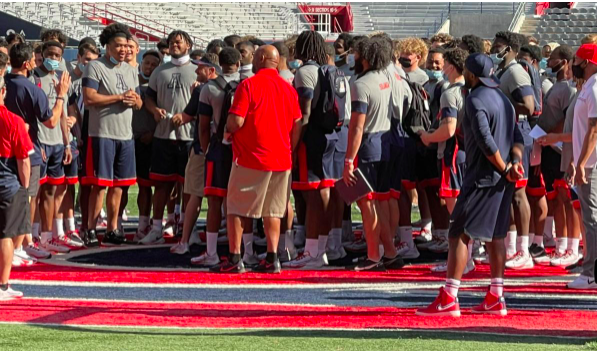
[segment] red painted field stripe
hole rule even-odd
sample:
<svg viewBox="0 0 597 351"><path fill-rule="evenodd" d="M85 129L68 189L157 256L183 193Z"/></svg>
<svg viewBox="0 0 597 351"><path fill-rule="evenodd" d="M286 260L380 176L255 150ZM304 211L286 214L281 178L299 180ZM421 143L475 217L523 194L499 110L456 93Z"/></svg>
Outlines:
<svg viewBox="0 0 597 351"><path fill-rule="evenodd" d="M437 329L494 333L523 334L555 336L574 336L593 337L597 336L597 312L560 310L556 311L511 311L508 317L474 315L464 312L462 318L431 318L414 316L414 309L383 307L343 307L267 305L246 304L190 303L153 303L143 302L54 300L23 299L0 302L0 321L30 323L84 325L171 327L246 328L372 328Z"/></svg>
<svg viewBox="0 0 597 351"><path fill-rule="evenodd" d="M172 272L148 271L95 269L38 264L33 266L12 269L11 279L20 280L64 281L85 282L142 283L211 284L330 284L353 283L381 283L404 282L440 282L445 280L445 274L432 274L429 270L429 266L408 266L401 270L384 272L355 272L342 269L327 271L297 271L285 270L279 275L258 274L250 273L239 275L215 274L203 272L190 272L186 271ZM562 276L568 273L563 268L539 267L531 271L506 271L506 278ZM488 266L481 266L477 271L466 276L464 280L489 279L489 271Z"/></svg>

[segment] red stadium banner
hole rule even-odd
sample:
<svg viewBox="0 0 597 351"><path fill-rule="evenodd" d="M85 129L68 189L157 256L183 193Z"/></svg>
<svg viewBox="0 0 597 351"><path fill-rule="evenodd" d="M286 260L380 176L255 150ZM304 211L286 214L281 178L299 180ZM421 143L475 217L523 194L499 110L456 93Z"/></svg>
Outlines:
<svg viewBox="0 0 597 351"><path fill-rule="evenodd" d="M330 14L331 25L332 31L336 33L345 32L350 32L353 30L352 13L350 6L350 4L344 5L311 5L307 3L300 3L298 6L301 12L309 14ZM306 16L307 20L312 22L314 20L308 16Z"/></svg>

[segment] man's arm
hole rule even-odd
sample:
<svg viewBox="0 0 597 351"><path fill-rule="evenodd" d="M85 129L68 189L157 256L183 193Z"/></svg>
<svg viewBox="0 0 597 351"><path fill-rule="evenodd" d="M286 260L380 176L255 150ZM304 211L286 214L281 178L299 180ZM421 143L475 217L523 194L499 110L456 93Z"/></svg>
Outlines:
<svg viewBox="0 0 597 351"><path fill-rule="evenodd" d="M589 158L591 154L595 151L595 147L597 146L597 118L588 118L588 129L583 141L583 143L581 151L577 165L577 169L584 169Z"/></svg>
<svg viewBox="0 0 597 351"><path fill-rule="evenodd" d="M234 114L229 114L227 120L226 129L227 133L234 133L240 129L244 124L245 118L238 116Z"/></svg>
<svg viewBox="0 0 597 351"><path fill-rule="evenodd" d="M532 95L529 95L522 97L522 102L518 102L514 105L517 115L521 115L532 116L535 110L535 105L534 96Z"/></svg>
<svg viewBox="0 0 597 351"><path fill-rule="evenodd" d="M91 87L84 86L83 89L84 104L88 107L97 107L109 105L117 103L124 101L124 94L112 95L105 95L101 94L95 89Z"/></svg>
<svg viewBox="0 0 597 351"><path fill-rule="evenodd" d="M204 115L200 115L199 118L200 123L199 128L200 129L199 133L199 138L200 144L204 154L206 154L209 146L210 140L210 133L211 117L209 116Z"/></svg>
<svg viewBox="0 0 597 351"><path fill-rule="evenodd" d="M456 128L457 124L457 117L445 117L440 121L440 125L437 130L433 131L432 133L422 132L421 137L422 140L425 145L429 145L431 143L437 143L448 140L455 135Z"/></svg>
<svg viewBox="0 0 597 351"><path fill-rule="evenodd" d="M291 149L293 153L294 153L301 139L303 122L301 118L299 118L294 121L294 125L292 129L291 138Z"/></svg>
<svg viewBox="0 0 597 351"><path fill-rule="evenodd" d="M144 101L144 105L147 110L148 111L153 115L156 122L158 122L166 117L167 113L166 110L158 107L156 101L149 93L149 89L148 88L148 92L145 97Z"/></svg>
<svg viewBox="0 0 597 351"><path fill-rule="evenodd" d="M20 180L21 184L24 188L28 188L29 186L31 170L30 158L28 157L24 159L17 159L17 164L19 180Z"/></svg>
<svg viewBox="0 0 597 351"><path fill-rule="evenodd" d="M489 125L485 111L477 110L473 117L472 115L471 122L473 131L473 135L479 147L490 162L495 168L500 173L506 170L506 165L502 158L496 143L491 134Z"/></svg>
<svg viewBox="0 0 597 351"><path fill-rule="evenodd" d="M310 114L311 110L312 98L300 97L299 98L299 105L301 110L302 116L302 124L306 126L309 122Z"/></svg>

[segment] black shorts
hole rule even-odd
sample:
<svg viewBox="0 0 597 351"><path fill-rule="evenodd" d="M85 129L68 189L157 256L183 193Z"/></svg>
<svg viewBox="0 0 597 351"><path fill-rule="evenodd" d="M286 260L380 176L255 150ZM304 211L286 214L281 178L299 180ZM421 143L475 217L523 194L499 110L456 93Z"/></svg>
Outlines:
<svg viewBox="0 0 597 351"><path fill-rule="evenodd" d="M137 182L139 186L150 187L154 185L154 182L150 178L150 172L152 156L152 141L148 144L144 144L140 139L135 139L135 154L136 168Z"/></svg>
<svg viewBox="0 0 597 351"><path fill-rule="evenodd" d="M161 182L177 182L184 184L185 171L193 141L172 140L153 138L152 144L152 148L150 176L150 180Z"/></svg>
<svg viewBox="0 0 597 351"><path fill-rule="evenodd" d="M79 171L80 154L75 140L71 141L72 162L68 165L64 165L65 181L66 185L73 185L78 183Z"/></svg>
<svg viewBox="0 0 597 351"><path fill-rule="evenodd" d="M545 183L546 193L547 199L551 200L555 199L557 195L556 184L558 180L563 180L565 172L560 172L561 155L550 146L547 146L542 148L541 165L541 170L543 174Z"/></svg>
<svg viewBox="0 0 597 351"><path fill-rule="evenodd" d="M298 147L298 164L294 167L293 174L292 189L305 191L333 187L336 181L342 177L347 141L347 130L342 130L338 133L334 131L328 134L313 128L309 128L306 132Z"/></svg>
<svg viewBox="0 0 597 351"><path fill-rule="evenodd" d="M416 156L416 168L417 184L423 188L428 187L438 187L440 184L440 174L437 167L437 149L431 148L427 148L419 146L418 148L418 152Z"/></svg>
<svg viewBox="0 0 597 351"><path fill-rule="evenodd" d="M400 171L401 175L402 187L406 190L411 190L416 188L417 176L416 170L417 158L417 143L415 139L407 137L401 137L404 144L402 152L402 166Z"/></svg>
<svg viewBox="0 0 597 351"><path fill-rule="evenodd" d="M214 138L212 138L205 159L205 180L204 195L209 196L226 197L227 195L228 182L230 177L233 159L233 154L231 146L222 144L222 143Z"/></svg>
<svg viewBox="0 0 597 351"><path fill-rule="evenodd" d="M399 199L401 194L402 178L402 170L404 167L402 161L404 153L404 147L394 145L390 145L390 159L387 166L387 171L385 176L389 182L390 197L394 199Z"/></svg>
<svg viewBox="0 0 597 351"><path fill-rule="evenodd" d="M64 157L64 145L61 144L57 145L49 145L41 144L41 148L45 151L46 159L40 169L40 184L60 185L64 183L65 178L63 161Z"/></svg>
<svg viewBox="0 0 597 351"><path fill-rule="evenodd" d="M440 179L439 198L457 198L463 186L463 176L466 168L465 159L465 155L463 151L458 150L452 155L446 155L449 159L443 158L445 159L438 160L438 169L440 173Z"/></svg>
<svg viewBox="0 0 597 351"><path fill-rule="evenodd" d="M135 162L134 140L120 140L98 137L89 137L87 148L86 161L86 174L81 181L82 185L94 185L106 187L121 187L130 186L136 183Z"/></svg>
<svg viewBox="0 0 597 351"><path fill-rule="evenodd" d="M31 172L29 186L27 190L29 198L35 198L38 194L39 189L40 185L41 167L41 165L31 166Z"/></svg>
<svg viewBox="0 0 597 351"><path fill-rule="evenodd" d="M450 219L451 223L449 231L449 237L453 238L458 237L463 233L471 238L485 242L490 242L494 239L501 239L506 237L510 221L510 210L515 184L508 182L504 176L495 186L481 188L477 187L464 187L457 198L456 204Z"/></svg>
<svg viewBox="0 0 597 351"><path fill-rule="evenodd" d="M523 178L517 181L515 185L517 189L526 187L528 183L529 179L530 169L530 160L532 152L533 146L533 140L529 135L531 130L530 123L526 120L520 120L517 124L522 135L524 140L524 146L523 157L521 161L524 168L524 173Z"/></svg>
<svg viewBox="0 0 597 351"><path fill-rule="evenodd" d="M29 200L27 189L21 187L13 197L9 199L0 199L0 239L13 238L20 235L32 233L31 232L30 211Z"/></svg>

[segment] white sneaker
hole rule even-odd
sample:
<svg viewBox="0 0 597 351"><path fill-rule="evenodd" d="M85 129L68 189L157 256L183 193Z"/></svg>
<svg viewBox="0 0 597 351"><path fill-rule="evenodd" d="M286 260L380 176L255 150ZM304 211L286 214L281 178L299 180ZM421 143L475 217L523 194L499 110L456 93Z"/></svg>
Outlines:
<svg viewBox="0 0 597 351"><path fill-rule="evenodd" d="M345 250L352 252L360 253L361 252L365 252L367 248L367 244L365 239L364 238L360 238L353 242L349 243L345 243L344 246Z"/></svg>
<svg viewBox="0 0 597 351"><path fill-rule="evenodd" d="M151 226L148 226L143 229L139 228L135 234L133 241L137 243L143 239L144 237L148 235L148 234L151 230Z"/></svg>
<svg viewBox="0 0 597 351"><path fill-rule="evenodd" d="M83 247L84 245L84 243L79 234L79 232L75 230L76 231L69 231L66 233L66 237L67 237L71 240L76 243L77 246L75 247Z"/></svg>
<svg viewBox="0 0 597 351"><path fill-rule="evenodd" d="M421 241L420 240L418 244L415 240L415 245L416 245L418 249L424 250L428 250L429 247L434 245L441 239L437 236L434 236L432 235L431 239L428 241L423 242Z"/></svg>
<svg viewBox="0 0 597 351"><path fill-rule="evenodd" d="M106 219L104 219L100 217L97 221L96 226L97 229L106 229L107 227L107 223Z"/></svg>
<svg viewBox="0 0 597 351"><path fill-rule="evenodd" d="M248 266L255 266L259 264L260 262L260 260L257 255L253 254L254 255L249 255L245 253L243 256L243 263Z"/></svg>
<svg viewBox="0 0 597 351"><path fill-rule="evenodd" d="M404 259L414 259L419 258L420 254L416 246L410 247L409 247L407 243L401 243L396 246L397 251L397 254L403 258Z"/></svg>
<svg viewBox="0 0 597 351"><path fill-rule="evenodd" d="M304 247L306 240L306 234L305 230L303 230L299 231L295 229L294 232L294 243L295 247Z"/></svg>
<svg viewBox="0 0 597 351"><path fill-rule="evenodd" d="M143 239L139 240L138 244L145 245L156 245L163 244L165 241L164 237L163 239L162 231L156 228L153 228Z"/></svg>
<svg viewBox="0 0 597 351"><path fill-rule="evenodd" d="M417 243L426 243L432 240L433 238L433 236L431 232L427 230L423 229L421 229L420 233L421 234L414 237L414 242Z"/></svg>
<svg viewBox="0 0 597 351"><path fill-rule="evenodd" d="M27 246L23 249L29 256L34 257L38 259L47 259L51 258L51 253L41 248L40 248L38 244L34 244L34 245Z"/></svg>
<svg viewBox="0 0 597 351"><path fill-rule="evenodd" d="M551 266L566 267L577 263L580 259L579 255L575 255L572 250L567 250L563 255L555 257L550 263Z"/></svg>
<svg viewBox="0 0 597 351"><path fill-rule="evenodd" d="M41 247L48 251L52 252L63 253L69 253L70 251L71 250L67 247L60 244L56 239L52 238L53 239L49 241L44 243L43 240L41 243Z"/></svg>
<svg viewBox="0 0 597 351"><path fill-rule="evenodd" d="M122 220L123 222L127 222L128 220L128 211L126 208L123 212L122 216Z"/></svg>
<svg viewBox="0 0 597 351"><path fill-rule="evenodd" d="M318 256L318 259L321 260L324 266L328 266L329 265L328 256L327 258L327 253L324 252Z"/></svg>
<svg viewBox="0 0 597 351"><path fill-rule="evenodd" d="M435 273L442 273L447 272L447 261L443 263L439 264L431 268L431 271ZM476 267L474 262L472 259L468 261L464 271L463 274L467 274L470 272L474 271Z"/></svg>
<svg viewBox="0 0 597 351"><path fill-rule="evenodd" d="M84 245L82 241L78 242L65 235L61 235L63 236L59 236L55 239L59 245L65 246L69 248L82 248Z"/></svg>
<svg viewBox="0 0 597 351"><path fill-rule="evenodd" d="M202 243L202 241L200 237L199 232L197 229L193 229L189 239L189 246L196 245L198 245Z"/></svg>
<svg viewBox="0 0 597 351"><path fill-rule="evenodd" d="M556 246L556 241L554 236L553 235L549 236L548 235L544 235L544 247L547 248L551 248Z"/></svg>
<svg viewBox="0 0 597 351"><path fill-rule="evenodd" d="M300 255L294 260L287 262L283 263L282 266L283 268L296 269L318 269L324 267L325 263L322 256L317 257L313 257L307 252L303 253L305 254Z"/></svg>
<svg viewBox="0 0 597 351"><path fill-rule="evenodd" d="M550 253L551 254L541 256L534 258L534 262L539 265L544 266L549 266L551 265L551 261L561 257L556 251L554 251Z"/></svg>
<svg viewBox="0 0 597 351"><path fill-rule="evenodd" d="M329 248L326 252L327 258L332 261L344 258L347 254L343 246L340 246L336 248Z"/></svg>
<svg viewBox="0 0 597 351"><path fill-rule="evenodd" d="M36 263L37 259L28 255L26 251L21 247L20 249L15 249L14 252L14 256L12 257L17 257L21 259L25 264L26 265L32 265Z"/></svg>
<svg viewBox="0 0 597 351"><path fill-rule="evenodd" d="M183 255L191 251L189 249L189 244L181 242L179 242L170 248L170 252L174 254Z"/></svg>
<svg viewBox="0 0 597 351"><path fill-rule="evenodd" d="M21 298L23 297L23 292L13 290L10 286L5 290L0 289L0 300L7 300Z"/></svg>
<svg viewBox="0 0 597 351"><path fill-rule="evenodd" d="M190 260L192 265L201 266L210 266L208 267L214 266L220 263L220 260L217 254L212 256L208 255L206 250L200 256L194 257Z"/></svg>
<svg viewBox="0 0 597 351"><path fill-rule="evenodd" d="M487 252L484 252L484 253L478 256L473 258L475 264L484 265L489 265L490 263L489 256Z"/></svg>
<svg viewBox="0 0 597 351"><path fill-rule="evenodd" d="M473 243L472 252L472 256L473 258L482 257L484 256L486 251L485 251L484 247L479 240L475 240Z"/></svg>
<svg viewBox="0 0 597 351"><path fill-rule="evenodd" d="M264 238L256 238L253 243L258 246L264 247L267 246L267 241L266 237L262 237Z"/></svg>
<svg viewBox="0 0 597 351"><path fill-rule="evenodd" d="M174 221L167 221L164 227L163 226L162 236L164 236L173 237L175 232L176 232L176 222Z"/></svg>
<svg viewBox="0 0 597 351"><path fill-rule="evenodd" d="M522 251L518 251L516 255L505 263L505 267L508 268L518 270L526 269L530 269L534 267L533 259L530 254L526 254Z"/></svg>
<svg viewBox="0 0 597 351"><path fill-rule="evenodd" d="M427 247L428 250L435 253L443 253L447 252L449 247L449 243L444 237L438 239L434 244Z"/></svg>
<svg viewBox="0 0 597 351"><path fill-rule="evenodd" d="M28 265L24 260L19 257L15 255L13 255L11 266L14 268L17 267L21 267L28 266Z"/></svg>
<svg viewBox="0 0 597 351"><path fill-rule="evenodd" d="M570 289L597 289L597 283L595 282L595 278L588 277L583 275L579 275L576 279L566 285Z"/></svg>

